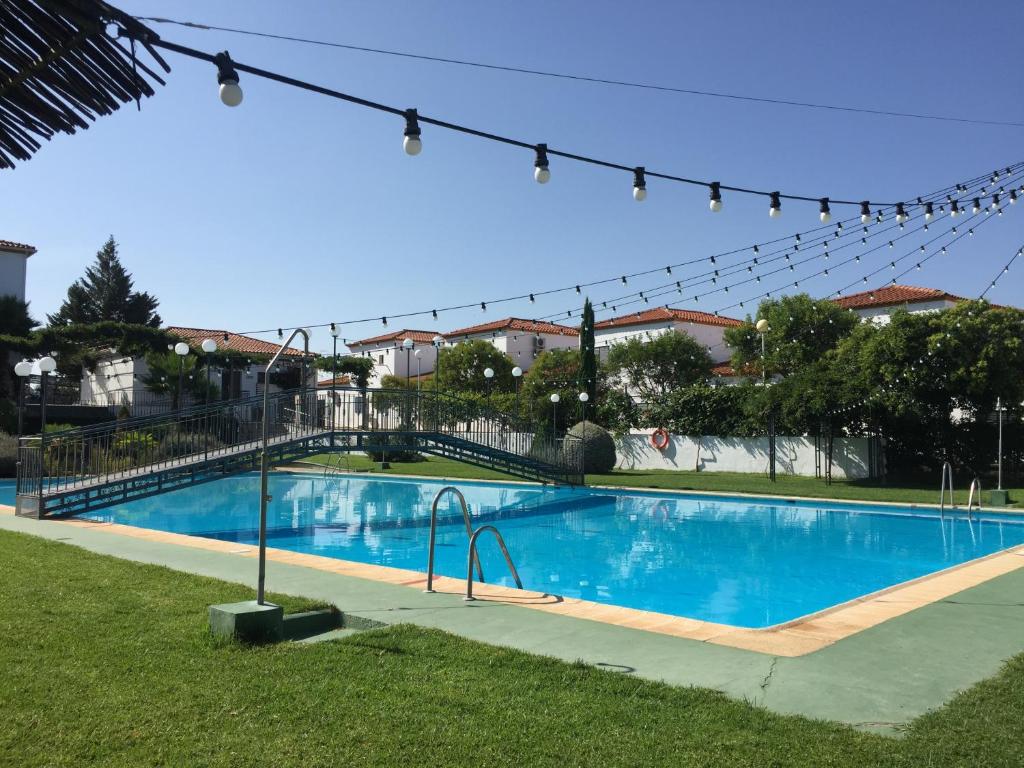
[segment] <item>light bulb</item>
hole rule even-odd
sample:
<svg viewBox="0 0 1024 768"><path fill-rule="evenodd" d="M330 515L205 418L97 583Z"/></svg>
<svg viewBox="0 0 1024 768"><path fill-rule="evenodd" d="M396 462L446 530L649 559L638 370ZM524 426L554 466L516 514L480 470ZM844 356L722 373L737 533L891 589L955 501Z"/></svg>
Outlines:
<svg viewBox="0 0 1024 768"><path fill-rule="evenodd" d="M243 100L243 93L237 81L231 80L226 80L220 84L219 91L220 98L223 104L229 107L235 107L241 104Z"/></svg>
<svg viewBox="0 0 1024 768"><path fill-rule="evenodd" d="M821 222L826 223L831 222L831 213L827 211L820 212L820 218Z"/></svg>
<svg viewBox="0 0 1024 768"><path fill-rule="evenodd" d="M422 143L419 136L405 136L403 143L403 148L407 155L414 156L420 154L422 147Z"/></svg>
<svg viewBox="0 0 1024 768"><path fill-rule="evenodd" d="M719 198L719 200L711 200L709 205L711 212L720 212L723 206L722 202Z"/></svg>
<svg viewBox="0 0 1024 768"><path fill-rule="evenodd" d="M722 211L722 202L720 190L720 182L716 181L710 183L710 202L709 206L711 211L716 213Z"/></svg>
<svg viewBox="0 0 1024 768"><path fill-rule="evenodd" d="M547 183L550 179L550 174L547 155L547 145L542 143L537 145L535 148L536 153L534 178L538 183L543 184Z"/></svg>
<svg viewBox="0 0 1024 768"><path fill-rule="evenodd" d="M636 187L636 185L633 189L633 196L635 201L641 202L645 200L647 196L646 188L642 187Z"/></svg>
<svg viewBox="0 0 1024 768"><path fill-rule="evenodd" d="M640 202L645 200L647 195L646 191L645 172L644 167L636 167L634 170L634 177L633 194L634 200Z"/></svg>
<svg viewBox="0 0 1024 768"><path fill-rule="evenodd" d="M769 217L776 218L781 216L781 204L780 197L778 192L772 192L770 195L771 200L770 204Z"/></svg>
<svg viewBox="0 0 1024 768"><path fill-rule="evenodd" d="M549 182L550 178L550 172L549 168L545 166L546 167L536 167L534 173L535 181L541 184L545 184Z"/></svg>

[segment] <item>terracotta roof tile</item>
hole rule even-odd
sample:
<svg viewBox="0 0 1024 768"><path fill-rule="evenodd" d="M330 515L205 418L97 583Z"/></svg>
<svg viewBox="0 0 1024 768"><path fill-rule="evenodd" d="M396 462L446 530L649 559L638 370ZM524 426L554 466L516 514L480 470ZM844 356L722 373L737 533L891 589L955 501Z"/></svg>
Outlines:
<svg viewBox="0 0 1024 768"><path fill-rule="evenodd" d="M280 349L281 345L220 329L206 329L172 326L165 329L170 333L180 338L191 346L198 347L204 339L209 338L217 342L219 349L225 349L245 354L273 355ZM291 347L285 351L284 356L303 356L302 350Z"/></svg>
<svg viewBox="0 0 1024 768"><path fill-rule="evenodd" d="M411 338L415 343L426 344L432 343L434 337L439 333L435 331L404 329L397 331L360 340L347 342L347 347L360 346L382 345L385 342L400 342L407 338Z"/></svg>
<svg viewBox="0 0 1024 768"><path fill-rule="evenodd" d="M317 382L317 387L325 387L338 386L340 387L352 385L352 378L347 374L341 374L336 379L332 378L321 380Z"/></svg>
<svg viewBox="0 0 1024 768"><path fill-rule="evenodd" d="M715 315L701 311L678 309L662 306L601 321L595 324L595 329L604 329L661 322L686 322L703 325L726 327L733 327L742 325L741 321L733 318Z"/></svg>
<svg viewBox="0 0 1024 768"><path fill-rule="evenodd" d="M453 341L460 337L471 336L502 331L519 331L527 333L536 333L569 336L579 336L579 330L575 328L550 322L510 317L450 331L446 334L446 338Z"/></svg>
<svg viewBox="0 0 1024 768"><path fill-rule="evenodd" d="M37 249L31 245L23 244L11 241L0 239L0 250L20 252L30 256L36 253Z"/></svg>
<svg viewBox="0 0 1024 768"><path fill-rule="evenodd" d="M963 298L938 289L899 285L893 285L871 291L866 291L835 299L834 302L841 307L853 309L875 307L879 307L939 300L962 301Z"/></svg>

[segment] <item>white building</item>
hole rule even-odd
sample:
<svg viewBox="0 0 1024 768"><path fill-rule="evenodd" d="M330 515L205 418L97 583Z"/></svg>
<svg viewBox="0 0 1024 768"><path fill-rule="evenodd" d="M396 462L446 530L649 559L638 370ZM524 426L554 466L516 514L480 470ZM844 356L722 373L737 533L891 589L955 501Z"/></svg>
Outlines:
<svg viewBox="0 0 1024 768"><path fill-rule="evenodd" d="M941 311L952 307L965 299L938 289L899 285L893 285L878 289L849 295L834 300L838 306L854 311L865 321L869 320L877 324L889 324L891 314L900 308L912 313Z"/></svg>
<svg viewBox="0 0 1024 768"><path fill-rule="evenodd" d="M579 330L575 328L554 323L509 317L504 319L453 330L445 334L445 341L448 346L471 340L483 340L489 342L510 358L513 364L527 371L541 352L551 349L579 349Z"/></svg>
<svg viewBox="0 0 1024 768"><path fill-rule="evenodd" d="M113 349L100 357L93 370L84 369L80 385L80 396L82 404L127 407L132 414L144 416L165 411L172 405L172 396L153 393L148 389L145 381L150 370L144 357L129 357ZM186 327L168 327L167 331L189 345L191 355L202 355L200 347L203 340L210 339L217 343L218 349L246 355L253 355L252 359L239 357L237 364L210 368L211 383L218 387L224 400L257 395L262 392L266 381L266 361L279 350L280 345L219 329L205 329ZM300 366L304 353L300 349L290 348L283 355L281 368ZM306 381L313 387L315 380L315 372L310 365ZM278 388L271 384L271 393Z"/></svg>
<svg viewBox="0 0 1024 768"><path fill-rule="evenodd" d="M729 361L733 350L724 342L725 329L742 325L740 320L693 310L675 309L662 306L602 321L595 323L595 348L600 360L606 360L611 345L634 339L645 341L670 331L686 333L706 348L713 362Z"/></svg>
<svg viewBox="0 0 1024 768"><path fill-rule="evenodd" d="M5 240L0 240L0 296L13 296L21 301L25 301L26 292L27 264L29 257L36 253L36 249L32 246Z"/></svg>
<svg viewBox="0 0 1024 768"><path fill-rule="evenodd" d="M351 354L368 357L373 361L374 366L369 378L369 387L379 387L382 378L387 375L409 378L432 373L436 364L437 348L433 340L439 334L435 331L403 329L394 332L356 341L346 342ZM407 351L402 345L406 338L413 340L413 348Z"/></svg>

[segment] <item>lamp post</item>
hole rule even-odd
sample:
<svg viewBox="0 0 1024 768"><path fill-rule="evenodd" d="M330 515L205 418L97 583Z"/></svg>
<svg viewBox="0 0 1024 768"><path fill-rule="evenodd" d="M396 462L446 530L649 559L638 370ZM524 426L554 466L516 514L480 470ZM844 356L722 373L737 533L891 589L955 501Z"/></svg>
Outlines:
<svg viewBox="0 0 1024 768"><path fill-rule="evenodd" d="M419 429L420 417L420 397L422 377L421 365L422 363L422 349L416 349L413 354L417 363L417 377L416 400L416 407L415 418Z"/></svg>
<svg viewBox="0 0 1024 768"><path fill-rule="evenodd" d="M39 492L39 514L42 518L43 508L43 485L46 472L46 447L45 443L46 423L46 399L47 395L46 388L49 376L56 368L56 360L51 356L46 356L39 360L38 365L41 374L40 385L40 469Z"/></svg>
<svg viewBox="0 0 1024 768"><path fill-rule="evenodd" d="M188 344L184 342L179 342L174 345L173 349L179 360L179 370L178 381L175 400L174 409L178 410L182 404L181 400L183 387L183 371L184 359L189 353L190 349Z"/></svg>
<svg viewBox="0 0 1024 768"><path fill-rule="evenodd" d="M336 400L337 374L337 342L339 335L339 330L335 324L331 322L332 350L332 375L329 400L331 405L331 416L330 423L331 429L330 444L332 448L335 444L336 416L337 405Z"/></svg>
<svg viewBox="0 0 1024 768"><path fill-rule="evenodd" d="M762 383L766 385L766 334L771 330L768 321L763 318L757 321L755 328L761 339L761 355L762 377Z"/></svg>
<svg viewBox="0 0 1024 768"><path fill-rule="evenodd" d="M440 394L441 390L440 373L440 368L441 352L443 347L444 339L439 333L433 337L432 341L435 348L435 352L434 373L433 377L434 381L434 400L435 404L434 423L434 429L438 431L440 422Z"/></svg>
<svg viewBox="0 0 1024 768"><path fill-rule="evenodd" d="M586 436L586 426L587 404L590 398L588 392L584 391L578 394L578 398L581 404L582 418L583 428L581 438L581 476L584 480L585 485L585 458Z"/></svg>
<svg viewBox="0 0 1024 768"><path fill-rule="evenodd" d="M996 411L998 418L997 480L997 490L1002 492L1002 464L1003 444L1002 435L1004 414L1007 409L1001 402L1001 398L997 397Z"/></svg>
<svg viewBox="0 0 1024 768"><path fill-rule="evenodd" d="M519 394L520 380L523 374L522 368L518 366L514 366L511 372L514 379L515 393L515 410L517 419L519 415Z"/></svg>
<svg viewBox="0 0 1024 768"><path fill-rule="evenodd" d="M557 405L560 399L560 396L557 392L550 395L550 401L552 404L553 413L552 426L552 432L553 444L557 439L557 433L556 429L557 419Z"/></svg>
<svg viewBox="0 0 1024 768"><path fill-rule="evenodd" d="M24 393L26 379L31 375L32 365L29 361L23 360L15 365L15 372L18 378L18 409L17 432L20 438L23 433Z"/></svg>
<svg viewBox="0 0 1024 768"><path fill-rule="evenodd" d="M414 342L412 338L406 337L402 343L402 347L405 351L406 355L406 372L407 386L410 380L411 374L410 353L414 346Z"/></svg>
<svg viewBox="0 0 1024 768"><path fill-rule="evenodd" d="M207 338L202 341L201 347L205 355L206 368L205 391L204 438L204 460L208 460L209 417L210 379L210 357L217 349L217 345L214 340Z"/></svg>
<svg viewBox="0 0 1024 768"><path fill-rule="evenodd" d="M483 373L485 380L488 405L491 405L493 378L495 374L494 370L492 368L488 367L484 369Z"/></svg>

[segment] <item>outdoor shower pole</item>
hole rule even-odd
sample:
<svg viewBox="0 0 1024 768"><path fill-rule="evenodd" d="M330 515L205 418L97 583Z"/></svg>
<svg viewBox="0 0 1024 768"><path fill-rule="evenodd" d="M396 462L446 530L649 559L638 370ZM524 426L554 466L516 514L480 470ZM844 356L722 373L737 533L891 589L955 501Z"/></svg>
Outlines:
<svg viewBox="0 0 1024 768"><path fill-rule="evenodd" d="M336 398L337 376L337 348L338 330L333 322L331 325L331 334L333 338L332 353L332 375L330 391L331 418L330 422L331 430L330 445L334 448L335 442L336 420L336 413L337 407Z"/></svg>
<svg viewBox="0 0 1024 768"><path fill-rule="evenodd" d="M1006 409L1001 404L1001 398L997 397L996 409L998 416L998 437L997 470L997 490L1002 490L1002 467L1003 445L1002 433L1003 425L1003 414Z"/></svg>
<svg viewBox="0 0 1024 768"><path fill-rule="evenodd" d="M266 381L263 394L261 470L260 512L259 519L259 541L257 603L263 605L265 596L267 505L271 498L268 494L268 480L269 460L268 453L269 431L268 417L269 399L269 375L274 366L295 337L301 333L304 339L304 355L309 356L309 334L305 329L295 329L270 361L266 368Z"/></svg>

